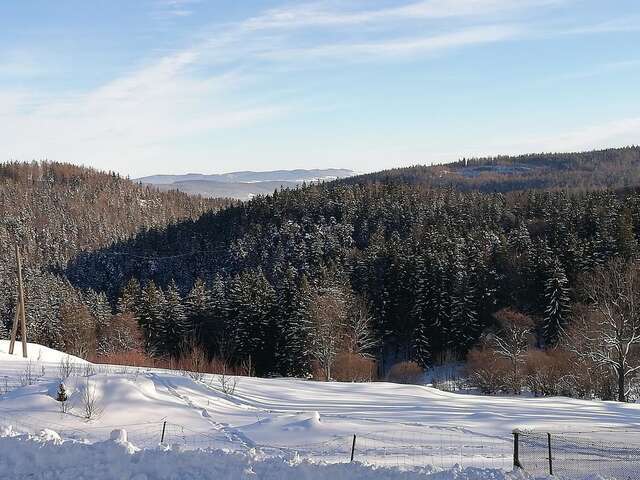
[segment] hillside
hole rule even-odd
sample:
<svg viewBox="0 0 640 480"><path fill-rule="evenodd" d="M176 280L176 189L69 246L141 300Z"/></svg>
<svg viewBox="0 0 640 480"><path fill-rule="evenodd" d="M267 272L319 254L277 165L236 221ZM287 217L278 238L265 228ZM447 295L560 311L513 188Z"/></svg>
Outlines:
<svg viewBox="0 0 640 480"><path fill-rule="evenodd" d="M411 167L394 169L357 176L342 180L346 184L373 183L391 183L419 185L429 188L453 188L464 191L477 190L484 192L504 192L529 189L595 189L604 188L615 189L640 186L640 146L584 152L562 153L549 153L464 159L457 162L440 165Z"/></svg>
<svg viewBox="0 0 640 480"><path fill-rule="evenodd" d="M234 363L252 359L259 374L310 374L313 365L309 344L317 334L309 324L318 295L338 295L350 309L360 299L366 303L375 345L365 352L374 356L383 371L398 360L414 359L427 364L449 358L463 359L482 333L494 325L493 313L508 306L534 315L539 344L552 345L568 322L579 276L617 256L632 258L639 256L640 196L639 191L529 191L504 194L429 188L408 183L347 185L341 181L266 196L157 231L140 234L135 239L73 259L66 272L73 285L106 292L113 302L134 296L139 299L131 308L147 330L148 347L167 354L176 348L163 330L168 315L185 319L179 331L196 331L211 355L220 355L220 340L230 343Z"/></svg>
<svg viewBox="0 0 640 480"><path fill-rule="evenodd" d="M154 185L163 191L176 190L191 194L201 195L207 197L233 198L241 200L247 200L257 195L272 194L275 190L283 188L294 188L303 184L322 181L329 181L354 175L353 171L345 169L298 169L294 170L281 170L257 172L245 171L206 175L193 173L184 175L155 175L136 179L141 183Z"/></svg>
<svg viewBox="0 0 640 480"><path fill-rule="evenodd" d="M0 319L0 336L13 315L16 291L14 245L18 243L22 250L27 296L31 307L27 312L35 339L42 331L39 325L51 332L61 304L71 300L77 301L79 295L58 272L78 253L109 246L114 242L127 240L137 233L151 229L160 229L178 221L197 218L203 213L229 204L228 200L203 199L176 192L163 193L152 187L142 186L114 173L106 173L68 164L44 162L0 164ZM55 332L55 337L60 337L63 332Z"/></svg>
<svg viewBox="0 0 640 480"><path fill-rule="evenodd" d="M232 367L247 364L260 375L318 375L317 339L337 336L339 354L365 358L362 368L385 373L397 361L414 360L426 366L447 359L464 359L481 335L495 327L494 312L508 306L533 316L537 346L553 346L571 318L570 313L578 298L576 290L580 276L616 257L639 258L640 192L636 189L529 190L503 193L428 187L415 176L399 176L382 181L369 176L359 183L352 179L282 191L197 216L180 210L188 218L159 226L96 248L76 252L62 268L28 274L27 287L31 336L35 341L83 356L107 354L121 348L139 348L158 358L179 357L186 338L201 344L209 356L223 357ZM206 201L174 192L167 195L117 179L130 189L163 199L177 198L187 206L207 205ZM14 304L13 271L3 282L3 318L12 319ZM328 332L321 331L313 318L334 308L342 322ZM63 225L73 227L76 216L100 231L101 225L77 208L65 213ZM570 394L611 396L611 389L600 384L596 393L575 388ZM624 158L636 158L637 149L621 149ZM616 165L630 165L632 161L616 160ZM167 212L166 203L155 212Z"/></svg>

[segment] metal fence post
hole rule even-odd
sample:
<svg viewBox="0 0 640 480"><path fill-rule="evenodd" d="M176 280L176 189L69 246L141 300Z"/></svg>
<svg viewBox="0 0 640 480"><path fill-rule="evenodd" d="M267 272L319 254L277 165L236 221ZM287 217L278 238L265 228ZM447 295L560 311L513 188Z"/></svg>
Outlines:
<svg viewBox="0 0 640 480"><path fill-rule="evenodd" d="M353 439L351 453L350 462L353 462L354 458L355 447L356 443L356 436L354 433Z"/></svg>
<svg viewBox="0 0 640 480"><path fill-rule="evenodd" d="M159 443L164 443L165 432L166 426L166 419L163 423L162 431L161 436L161 442Z"/></svg>
<svg viewBox="0 0 640 480"><path fill-rule="evenodd" d="M513 464L514 468L522 468L522 466L519 459L519 433L516 429L513 432L514 439L513 452Z"/></svg>
<svg viewBox="0 0 640 480"><path fill-rule="evenodd" d="M553 470L552 455L551 438L551 434L547 432L548 440L548 447L549 467L549 474L553 476Z"/></svg>

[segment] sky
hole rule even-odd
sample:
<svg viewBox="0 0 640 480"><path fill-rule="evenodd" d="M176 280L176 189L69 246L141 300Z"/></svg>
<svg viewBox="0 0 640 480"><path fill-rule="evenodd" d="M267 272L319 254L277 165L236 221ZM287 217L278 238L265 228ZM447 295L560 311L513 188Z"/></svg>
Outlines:
<svg viewBox="0 0 640 480"><path fill-rule="evenodd" d="M134 177L162 173L217 173L230 171L341 167L363 172L410 165L437 163L471 156L581 150L640 143L640 2L633 0L333 0L304 1L234 0L0 0L0 161L54 160L85 165Z"/></svg>

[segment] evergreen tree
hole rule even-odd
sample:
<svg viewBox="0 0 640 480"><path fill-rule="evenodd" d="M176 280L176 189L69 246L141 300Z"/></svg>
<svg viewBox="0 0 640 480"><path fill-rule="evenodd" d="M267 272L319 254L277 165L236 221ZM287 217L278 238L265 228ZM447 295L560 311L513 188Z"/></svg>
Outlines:
<svg viewBox="0 0 640 480"><path fill-rule="evenodd" d="M135 278L131 278L121 290L117 306L117 313L122 314L128 312L137 315L140 308L140 304L142 295L142 289L139 281Z"/></svg>
<svg viewBox="0 0 640 480"><path fill-rule="evenodd" d="M161 346L158 341L164 330L165 300L162 290L157 287L153 281L149 281L142 291L140 304L138 310L138 319L143 332L144 343L146 351L152 354L162 354L163 347L159 350L157 348Z"/></svg>
<svg viewBox="0 0 640 480"><path fill-rule="evenodd" d="M158 333L156 351L169 355L171 357L176 358L180 355L182 346L190 340L186 313L182 298L175 282L172 279L165 293L164 310Z"/></svg>
<svg viewBox="0 0 640 480"><path fill-rule="evenodd" d="M548 345L554 344L557 340L559 335L567 323L569 316L569 308L570 302L568 284L568 280L562 266L556 258L550 264L547 271L548 275L545 284L545 293L546 307L544 313L544 322L543 327L545 339Z"/></svg>

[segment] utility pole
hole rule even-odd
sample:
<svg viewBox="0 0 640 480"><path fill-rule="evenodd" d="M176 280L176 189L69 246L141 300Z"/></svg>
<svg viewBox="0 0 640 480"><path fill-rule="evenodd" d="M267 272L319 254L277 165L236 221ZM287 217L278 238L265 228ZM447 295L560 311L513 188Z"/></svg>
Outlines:
<svg viewBox="0 0 640 480"><path fill-rule="evenodd" d="M18 244L16 244L15 249L18 283L18 302L16 310L16 317L13 324L9 350L9 354L13 354L18 328L18 324L20 324L23 357L27 359L27 338L26 321L24 295L24 291L22 273L22 269L20 253Z"/></svg>

